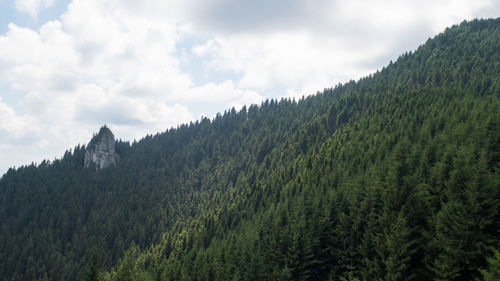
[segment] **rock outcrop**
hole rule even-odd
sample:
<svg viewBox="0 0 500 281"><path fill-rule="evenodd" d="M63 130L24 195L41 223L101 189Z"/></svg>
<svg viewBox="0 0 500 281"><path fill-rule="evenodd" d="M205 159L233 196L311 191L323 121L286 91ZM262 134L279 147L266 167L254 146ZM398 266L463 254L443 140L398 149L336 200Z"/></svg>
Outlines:
<svg viewBox="0 0 500 281"><path fill-rule="evenodd" d="M84 164L84 168L95 168L96 170L100 170L116 163L115 158L115 141L114 136L110 129L104 125L100 130L98 134L93 137L86 148Z"/></svg>

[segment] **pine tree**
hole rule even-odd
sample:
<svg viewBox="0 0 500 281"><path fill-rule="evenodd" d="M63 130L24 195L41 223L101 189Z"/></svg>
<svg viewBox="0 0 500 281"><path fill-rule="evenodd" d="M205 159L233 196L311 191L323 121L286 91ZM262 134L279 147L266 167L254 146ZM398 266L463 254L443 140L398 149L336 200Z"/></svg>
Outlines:
<svg viewBox="0 0 500 281"><path fill-rule="evenodd" d="M91 250L90 255L89 265L87 266L86 273L85 281L98 281L100 280L99 271L99 260L100 258L97 250L94 246Z"/></svg>
<svg viewBox="0 0 500 281"><path fill-rule="evenodd" d="M493 256L487 258L488 265L487 268L483 269L479 269L480 272L484 281L495 281L500 280L500 252L496 250L493 251Z"/></svg>

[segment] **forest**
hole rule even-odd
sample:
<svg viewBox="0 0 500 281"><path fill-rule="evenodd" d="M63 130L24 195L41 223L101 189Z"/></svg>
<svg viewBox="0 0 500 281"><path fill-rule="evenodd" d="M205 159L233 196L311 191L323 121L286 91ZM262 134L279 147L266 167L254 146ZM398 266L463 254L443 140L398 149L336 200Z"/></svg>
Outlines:
<svg viewBox="0 0 500 281"><path fill-rule="evenodd" d="M0 279L7 280L298 280L500 280L500 19L464 21L429 39L415 51L405 53L382 69L357 81L350 81L300 99L267 100L261 104L245 106L241 110L230 109L212 119L205 118L132 142L116 141L116 165L98 171L84 168L85 145L79 145L67 151L60 159L9 169L0 180Z"/></svg>

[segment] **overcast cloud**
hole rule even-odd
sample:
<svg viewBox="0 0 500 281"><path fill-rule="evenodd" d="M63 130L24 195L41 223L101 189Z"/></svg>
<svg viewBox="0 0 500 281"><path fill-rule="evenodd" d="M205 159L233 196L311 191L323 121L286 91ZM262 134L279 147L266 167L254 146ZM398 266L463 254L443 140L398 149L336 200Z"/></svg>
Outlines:
<svg viewBox="0 0 500 281"><path fill-rule="evenodd" d="M326 87L370 74L395 59L403 52L415 49L428 38L461 21L478 17L497 17L500 12L500 0L426 0L414 1L362 0L312 1L261 0L247 1L223 0L171 0L167 1L103 0L14 0L9 5L3 4L2 16L12 16L0 34L0 175L10 167L62 156L65 150L80 144L85 144L104 122L112 129L118 139L134 140L205 116L211 116L228 108L257 103L267 98L294 97L311 94ZM64 11L49 20L39 20L38 15L49 9ZM21 24L28 21L33 23L29 28Z"/></svg>

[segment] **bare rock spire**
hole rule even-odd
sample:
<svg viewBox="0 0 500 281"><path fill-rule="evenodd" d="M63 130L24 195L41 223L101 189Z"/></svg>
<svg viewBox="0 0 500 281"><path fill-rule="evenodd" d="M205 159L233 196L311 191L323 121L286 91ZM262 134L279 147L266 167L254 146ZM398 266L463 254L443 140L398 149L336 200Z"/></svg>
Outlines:
<svg viewBox="0 0 500 281"><path fill-rule="evenodd" d="M84 168L95 168L96 170L100 170L104 168L115 164L115 141L114 136L110 129L105 125L100 129L98 134L93 137L86 148L84 164Z"/></svg>

